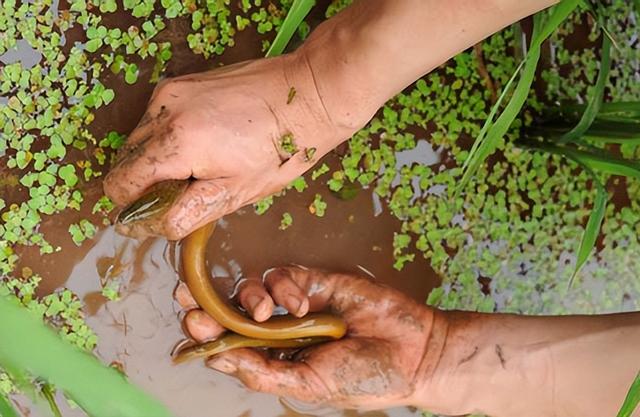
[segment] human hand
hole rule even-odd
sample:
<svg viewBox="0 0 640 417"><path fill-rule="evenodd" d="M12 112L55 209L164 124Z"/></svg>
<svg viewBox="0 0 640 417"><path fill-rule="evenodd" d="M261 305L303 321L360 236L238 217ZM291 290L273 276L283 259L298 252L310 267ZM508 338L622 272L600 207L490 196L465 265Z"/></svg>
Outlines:
<svg viewBox="0 0 640 417"><path fill-rule="evenodd" d="M300 317L307 313L329 309L347 322L348 332L345 338L304 349L291 361L271 358L265 352L251 349L238 349L222 353L208 360L207 365L221 372L235 376L248 388L310 403L319 403L344 408L384 408L402 405L418 404L415 396L437 361L437 355L427 355L427 352L438 352L444 342L442 334L432 335L435 311L415 302L404 294L364 278L348 274L329 273L297 267L270 269L263 279L247 279L240 283L237 297L240 304L259 322L271 317L275 303ZM176 291L176 299L188 311L184 319L185 329L198 342L215 339L225 331L215 320L197 308L186 287L182 284Z"/></svg>
<svg viewBox="0 0 640 417"><path fill-rule="evenodd" d="M119 153L118 161L105 179L105 193L119 205L126 205L137 199L153 184L170 179L195 179L161 220L160 233L173 240L181 238L200 226L282 189L312 166L321 157L351 135L355 128L337 123L331 109L327 108L317 88L309 62L302 52L273 58L246 62L207 72L183 76L163 81L155 90L145 114Z"/></svg>

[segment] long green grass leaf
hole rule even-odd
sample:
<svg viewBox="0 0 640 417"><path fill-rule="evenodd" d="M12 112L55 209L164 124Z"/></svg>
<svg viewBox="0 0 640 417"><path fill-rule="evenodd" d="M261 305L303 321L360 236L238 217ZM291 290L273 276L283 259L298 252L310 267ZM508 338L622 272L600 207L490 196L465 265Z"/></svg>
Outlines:
<svg viewBox="0 0 640 417"><path fill-rule="evenodd" d="M601 52L601 60L599 72L596 82L587 101L588 103L580 120L576 126L570 131L565 134L560 140L561 143L566 143L574 141L581 138L587 131L591 125L596 119L603 101L605 87L608 80L611 64L610 54L611 50L611 42L608 37L603 36Z"/></svg>
<svg viewBox="0 0 640 417"><path fill-rule="evenodd" d="M579 3L579 0L563 0L553 8L548 18L545 22L537 36L533 36L532 45L541 46L544 41L556 30L561 23L565 21L570 14L575 10Z"/></svg>
<svg viewBox="0 0 640 417"><path fill-rule="evenodd" d="M638 373L635 378L617 415L617 417L630 417L640 402L640 373ZM640 13L640 4L638 9ZM640 0L637 1L640 3Z"/></svg>
<svg viewBox="0 0 640 417"><path fill-rule="evenodd" d="M18 413L15 409L13 405L10 400L1 394L0 395L0 417L18 417Z"/></svg>
<svg viewBox="0 0 640 417"><path fill-rule="evenodd" d="M592 152L588 152L575 150L572 150L566 153L577 161L593 170L604 173L626 177L631 177L640 179L640 166L637 162L624 160L607 155Z"/></svg>
<svg viewBox="0 0 640 417"><path fill-rule="evenodd" d="M640 123L640 102L610 102L606 103L602 103L599 111L595 120L610 120ZM582 104L568 103L564 103L559 106L547 109L546 112L550 118L558 118L564 121L568 119L578 119L586 109L586 105Z"/></svg>
<svg viewBox="0 0 640 417"><path fill-rule="evenodd" d="M292 37L299 26L315 4L315 0L294 0L294 1L287 15L274 40L266 54L267 57L271 57L279 55L283 52Z"/></svg>
<svg viewBox="0 0 640 417"><path fill-rule="evenodd" d="M540 47L529 49L521 77L515 89L511 99L494 124L488 124L486 138L474 149L474 153L469 155L469 161L464 172L462 179L459 183L457 188L456 193L460 192L466 185L482 163L494 150L517 116L528 96L530 88L534 78L535 72L540 55Z"/></svg>
<svg viewBox="0 0 640 417"><path fill-rule="evenodd" d="M570 158L587 169L609 174L640 179L640 162L616 157L609 153L595 147L591 147L586 150L568 146L563 146L548 142L518 141L517 143L520 147L538 150Z"/></svg>
<svg viewBox="0 0 640 417"><path fill-rule="evenodd" d="M494 106L493 106L486 120L481 129L477 138L474 142L468 154L473 156L484 139L488 129L492 124L496 114L500 107L504 99L510 91L512 85L519 74L524 64L523 60L517 67L513 74L504 87ZM467 158L463 164L463 169L466 169L472 158Z"/></svg>
<svg viewBox="0 0 640 417"><path fill-rule="evenodd" d="M24 308L6 297L0 297L0 334L10 335L11 343L0 343L0 366L15 369L24 369L32 375L46 380L65 392L78 403L91 417L138 417L143 416L166 417L172 416L165 407L137 388L127 382L125 378L115 370L104 366L94 357L78 350L63 340Z"/></svg>
<svg viewBox="0 0 640 417"><path fill-rule="evenodd" d="M589 258L600 232L601 226L605 213L608 200L608 194L605 188L593 171L589 169L596 189L596 194L593 207L591 212L581 240L577 254L575 269L569 282L569 288L572 283L582 267Z"/></svg>
<svg viewBox="0 0 640 417"><path fill-rule="evenodd" d="M521 110L528 96L533 81L540 56L542 44L573 11L579 5L579 0L562 0L551 12L547 20L542 25L540 13L534 16L534 27L532 40L521 71L519 67L515 71L520 73L520 78L515 88L511 99L494 124L491 117L496 114L500 101L494 105L486 122L482 129L481 134L486 131L486 136L478 136L463 166L463 176L454 193L458 194L466 185L482 163L496 148L499 142L504 136Z"/></svg>

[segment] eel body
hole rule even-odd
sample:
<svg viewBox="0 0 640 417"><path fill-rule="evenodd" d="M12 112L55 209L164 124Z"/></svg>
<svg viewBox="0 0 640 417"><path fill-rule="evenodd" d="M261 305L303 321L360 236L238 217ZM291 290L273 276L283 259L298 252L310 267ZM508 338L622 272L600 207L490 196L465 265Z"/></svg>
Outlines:
<svg viewBox="0 0 640 417"><path fill-rule="evenodd" d="M206 264L206 247L215 226L215 221L196 230L182 240L181 255L183 278L192 295L200 307L224 327L235 333L228 333L215 340L180 350L174 357L174 362L182 362L196 358L205 358L232 349L247 347L284 348L299 348L343 337L347 329L344 321L333 315L321 313L311 313L300 319L291 315L275 316L264 322L258 323L228 304L213 288ZM182 181L165 181L154 186L144 195L122 211L118 217L117 223L127 230L147 229L158 230L154 223L161 223L164 216L175 200L188 187L188 180Z"/></svg>

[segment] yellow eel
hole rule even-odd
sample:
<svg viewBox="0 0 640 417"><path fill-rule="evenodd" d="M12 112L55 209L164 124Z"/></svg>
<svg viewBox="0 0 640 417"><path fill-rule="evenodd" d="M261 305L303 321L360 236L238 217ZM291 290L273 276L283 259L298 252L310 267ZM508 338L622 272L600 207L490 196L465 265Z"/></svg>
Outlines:
<svg viewBox="0 0 640 417"><path fill-rule="evenodd" d="M338 317L323 313L311 313L302 318L298 318L291 315L275 316L264 322L258 323L232 307L220 297L212 286L206 266L206 247L215 226L215 221L194 231L182 240L181 259L184 274L183 278L192 295L200 307L224 327L235 333L227 333L216 340L182 349L174 356L174 362L183 362L194 358L209 357L228 350L246 347L291 348L304 347L329 340L340 339L346 332L346 324ZM163 217L176 199L188 186L189 180L173 180L159 183L120 213L117 222L124 230L135 230L141 228L156 230L152 223L161 223Z"/></svg>

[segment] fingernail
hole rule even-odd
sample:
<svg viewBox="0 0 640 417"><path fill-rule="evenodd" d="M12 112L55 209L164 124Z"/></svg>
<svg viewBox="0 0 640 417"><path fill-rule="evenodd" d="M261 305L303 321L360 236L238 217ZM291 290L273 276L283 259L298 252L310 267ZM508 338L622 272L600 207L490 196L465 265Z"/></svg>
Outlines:
<svg viewBox="0 0 640 417"><path fill-rule="evenodd" d="M227 374L235 373L237 369L236 365L226 358L222 357L214 357L208 361L208 366L218 371Z"/></svg>
<svg viewBox="0 0 640 417"><path fill-rule="evenodd" d="M256 309L263 299L261 296L255 295L250 295L247 299L248 308L252 314L253 313L254 313Z"/></svg>

